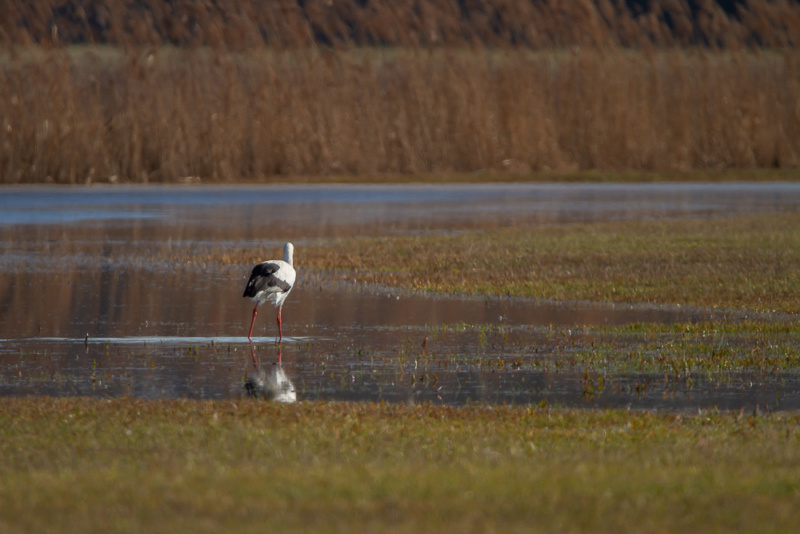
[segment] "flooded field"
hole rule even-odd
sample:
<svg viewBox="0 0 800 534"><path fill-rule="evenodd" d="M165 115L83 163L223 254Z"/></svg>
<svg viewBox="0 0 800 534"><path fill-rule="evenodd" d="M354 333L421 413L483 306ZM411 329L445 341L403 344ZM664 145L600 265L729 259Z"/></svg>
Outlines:
<svg viewBox="0 0 800 534"><path fill-rule="evenodd" d="M359 236L385 236L584 221L681 219L800 211L800 186L792 183L559 185L177 187L60 189L11 187L0 192L0 395L129 396L148 398L238 398L250 394L283 401L329 399L399 402L540 404L685 410L710 407L767 410L800 408L800 379L795 366L799 344L794 334L720 333L708 327L695 332L624 330L624 325L712 324L738 317L718 311L648 306L494 298L469 299L428 296L328 281L325 271L303 271L303 245ZM254 248L261 259L277 258L286 239L295 242L299 279L283 310L285 342L278 348L274 308L261 307L252 346L246 337L253 306L241 296L251 265L176 261L179 250ZM761 359L745 365L736 362L755 354Z"/></svg>

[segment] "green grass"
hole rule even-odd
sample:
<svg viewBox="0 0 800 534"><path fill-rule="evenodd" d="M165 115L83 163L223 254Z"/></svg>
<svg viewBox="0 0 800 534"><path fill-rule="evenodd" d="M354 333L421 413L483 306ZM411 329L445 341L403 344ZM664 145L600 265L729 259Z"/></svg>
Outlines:
<svg viewBox="0 0 800 534"><path fill-rule="evenodd" d="M419 407L317 402L282 407L255 401L220 402L60 399L0 399L0 480L1 530L12 532L133 532L214 531L417 532L553 532L679 532L793 531L800 498L800 423L796 414L666 414L498 407Z"/></svg>
<svg viewBox="0 0 800 534"><path fill-rule="evenodd" d="M797 290L800 285L800 214L773 215L705 220L552 225L468 231L456 234L405 237L352 239L347 242L306 246L296 254L299 267L323 270L344 278L427 292L475 295L502 295L543 299L668 304L743 310L800 312Z"/></svg>

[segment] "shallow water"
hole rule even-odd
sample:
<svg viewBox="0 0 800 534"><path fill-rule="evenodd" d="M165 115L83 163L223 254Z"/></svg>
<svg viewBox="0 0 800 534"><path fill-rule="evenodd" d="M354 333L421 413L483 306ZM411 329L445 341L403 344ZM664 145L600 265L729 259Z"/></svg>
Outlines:
<svg viewBox="0 0 800 534"><path fill-rule="evenodd" d="M284 235L314 236L375 234L440 228L448 230L498 225L610 220L635 220L763 213L800 210L800 184L791 182L725 183L565 184L353 185L257 186L176 186L122 187L100 186L88 188L6 187L0 195L0 228L15 225L69 224L89 221L138 221L137 227L146 228L167 225L180 226L194 238L205 234L215 238L250 234L259 239L276 233L269 229L279 222L281 239Z"/></svg>
<svg viewBox="0 0 800 534"><path fill-rule="evenodd" d="M665 323L714 319L713 312L675 308L544 302L515 299L461 299L399 294L324 283L324 273L303 273L284 310L285 342L280 350L275 344L275 310L264 306L259 313L252 352L245 336L253 307L240 296L251 266L225 265L176 265L168 251L183 247L265 247L277 255L281 241L293 238L301 258L303 240L319 237L453 231L479 227L616 219L697 218L734 213L749 214L800 209L800 186L783 183L735 184L397 186L217 187L92 188L88 189L13 188L0 191L0 363L0 395L71 395L215 398L238 398L249 393L264 394L278 369L292 385L297 400L322 399L449 403L541 403L681 410L715 406L728 409L768 406L772 409L800 408L800 385L794 372L673 377L627 371L589 377L584 367L568 364L574 347L561 340L588 325L622 325L635 322ZM613 339L622 354L640 338ZM581 334L581 347L591 346L591 335Z"/></svg>

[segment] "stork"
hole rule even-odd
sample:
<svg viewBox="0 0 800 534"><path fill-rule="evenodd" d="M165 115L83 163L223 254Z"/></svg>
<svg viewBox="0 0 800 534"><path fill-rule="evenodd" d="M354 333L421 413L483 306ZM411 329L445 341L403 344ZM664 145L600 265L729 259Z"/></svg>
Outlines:
<svg viewBox="0 0 800 534"><path fill-rule="evenodd" d="M278 308L277 317L277 322L279 330L279 343L282 343L282 329L281 314L282 306L292 289L296 278L296 272L293 266L293 257L294 247L292 243L285 243L284 248L284 260L269 260L256 265L253 269L242 297L247 297L255 302L248 338L251 341L253 329L259 306L264 302L270 302Z"/></svg>

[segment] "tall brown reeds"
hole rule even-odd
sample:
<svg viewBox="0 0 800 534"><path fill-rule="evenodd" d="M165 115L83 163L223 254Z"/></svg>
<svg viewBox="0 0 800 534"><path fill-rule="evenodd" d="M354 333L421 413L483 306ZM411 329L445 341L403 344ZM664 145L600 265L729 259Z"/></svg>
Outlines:
<svg viewBox="0 0 800 534"><path fill-rule="evenodd" d="M717 3L676 0L642 3L639 11L612 0L561 2L499 0L477 3L438 0L378 2L364 0L288 1L218 0L214 2L43 0L36 2L7 2L0 10L0 41L8 45L0 58L0 183L129 181L134 182L173 181L189 177L225 181L295 175L409 173L491 170L518 172L545 170L662 170L797 167L800 150L800 56L794 47L800 33L800 6L783 0L738 3L726 12Z"/></svg>
<svg viewBox="0 0 800 534"><path fill-rule="evenodd" d="M650 52L583 50L556 52L494 51L437 51L263 52L245 55L159 49L138 56L113 52L101 57L91 48L84 52L57 52L4 63L0 71L0 174L3 183L38 182L79 183L114 180L139 182L170 181L190 177L222 181L294 175L451 172L490 169L505 171L602 169L673 170L776 167L796 167L800 150L800 56L793 51L758 53L667 50Z"/></svg>

